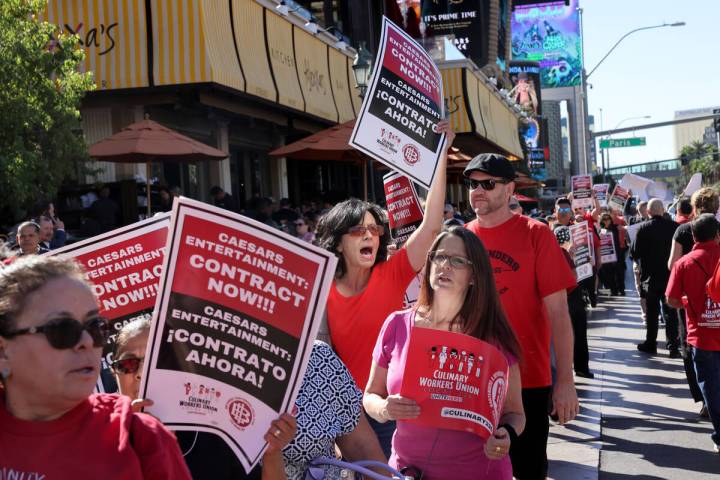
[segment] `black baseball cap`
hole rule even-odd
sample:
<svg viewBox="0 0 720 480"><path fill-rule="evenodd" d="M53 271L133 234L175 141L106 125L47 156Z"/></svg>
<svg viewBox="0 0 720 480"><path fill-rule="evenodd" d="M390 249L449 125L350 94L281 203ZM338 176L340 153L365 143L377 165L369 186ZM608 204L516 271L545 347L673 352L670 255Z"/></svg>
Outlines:
<svg viewBox="0 0 720 480"><path fill-rule="evenodd" d="M468 178L472 172L477 171L482 172L494 177L503 178L509 180L514 180L516 176L514 168L508 159L502 155L490 153L484 153L476 156L470 161L464 170L463 175Z"/></svg>

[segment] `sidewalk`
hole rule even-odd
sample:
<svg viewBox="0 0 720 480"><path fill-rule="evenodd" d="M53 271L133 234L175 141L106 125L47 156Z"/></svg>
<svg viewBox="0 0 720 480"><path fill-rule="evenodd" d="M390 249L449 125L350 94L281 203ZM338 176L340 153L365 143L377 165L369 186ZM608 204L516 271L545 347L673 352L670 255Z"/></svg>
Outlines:
<svg viewBox="0 0 720 480"><path fill-rule="evenodd" d="M661 326L658 356L648 356L637 351L636 344L644 340L645 329L640 316L639 298L631 289L634 281L629 277L627 297L599 297L598 308L589 311L588 335L591 359L591 370L596 374L593 380L578 378L577 383L581 404L581 412L578 418L567 426L552 425L548 449L550 464L549 478L557 480L621 480L633 478L643 480L720 479L720 455L713 453L710 422L698 418L699 404L692 403L686 382L681 359L669 359L664 348L664 332Z"/></svg>

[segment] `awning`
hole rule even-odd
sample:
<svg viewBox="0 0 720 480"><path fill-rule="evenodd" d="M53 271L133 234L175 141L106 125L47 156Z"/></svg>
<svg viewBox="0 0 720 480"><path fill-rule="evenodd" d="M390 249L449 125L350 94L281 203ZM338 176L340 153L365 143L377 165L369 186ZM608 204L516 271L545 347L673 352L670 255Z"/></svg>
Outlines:
<svg viewBox="0 0 720 480"><path fill-rule="evenodd" d="M340 50L293 24L284 17L252 0L196 0L188 1L164 0L49 0L44 19L62 27L67 33L78 33L86 53L84 71L93 71L98 90L210 83L281 105L333 123L349 121L354 118L360 104L356 89L350 84L352 59L346 50Z"/></svg>
<svg viewBox="0 0 720 480"><path fill-rule="evenodd" d="M443 80L446 107L455 133L470 135L460 135L456 141L464 151L473 154L494 150L520 158L524 157L518 134L519 115L497 96L494 86L487 85L471 64L467 61L453 62L439 64Z"/></svg>

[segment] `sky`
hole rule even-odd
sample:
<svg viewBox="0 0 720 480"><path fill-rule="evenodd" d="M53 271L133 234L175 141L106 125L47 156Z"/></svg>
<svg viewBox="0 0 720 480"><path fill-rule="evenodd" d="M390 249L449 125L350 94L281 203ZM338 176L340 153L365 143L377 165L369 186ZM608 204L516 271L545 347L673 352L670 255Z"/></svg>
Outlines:
<svg viewBox="0 0 720 480"><path fill-rule="evenodd" d="M672 120L675 111L720 105L720 56L718 38L720 27L720 0L580 0L583 16L585 67L588 73L621 36L635 28L684 21L687 26L661 28L636 32L626 38L587 80L594 88L588 88L589 114L594 115L596 130L600 130L600 109L602 109L602 128L607 131L629 117L651 115L650 119L625 120L621 127ZM673 130L672 126L640 131L634 135L647 137L647 145L643 147L614 148L611 152L611 167L674 158ZM633 133L627 132L613 137L630 137Z"/></svg>

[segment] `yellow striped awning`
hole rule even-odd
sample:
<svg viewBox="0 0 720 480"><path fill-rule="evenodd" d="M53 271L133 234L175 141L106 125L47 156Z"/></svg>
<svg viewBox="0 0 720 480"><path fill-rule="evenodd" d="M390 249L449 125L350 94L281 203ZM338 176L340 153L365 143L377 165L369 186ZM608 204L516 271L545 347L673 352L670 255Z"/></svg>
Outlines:
<svg viewBox="0 0 720 480"><path fill-rule="evenodd" d="M441 64L440 69L443 81L445 107L449 115L452 126L456 133L473 133L495 145L506 153L519 157L523 156L518 134L519 121L517 116L508 105L498 98L488 85L469 67L460 67L456 64L446 65Z"/></svg>

